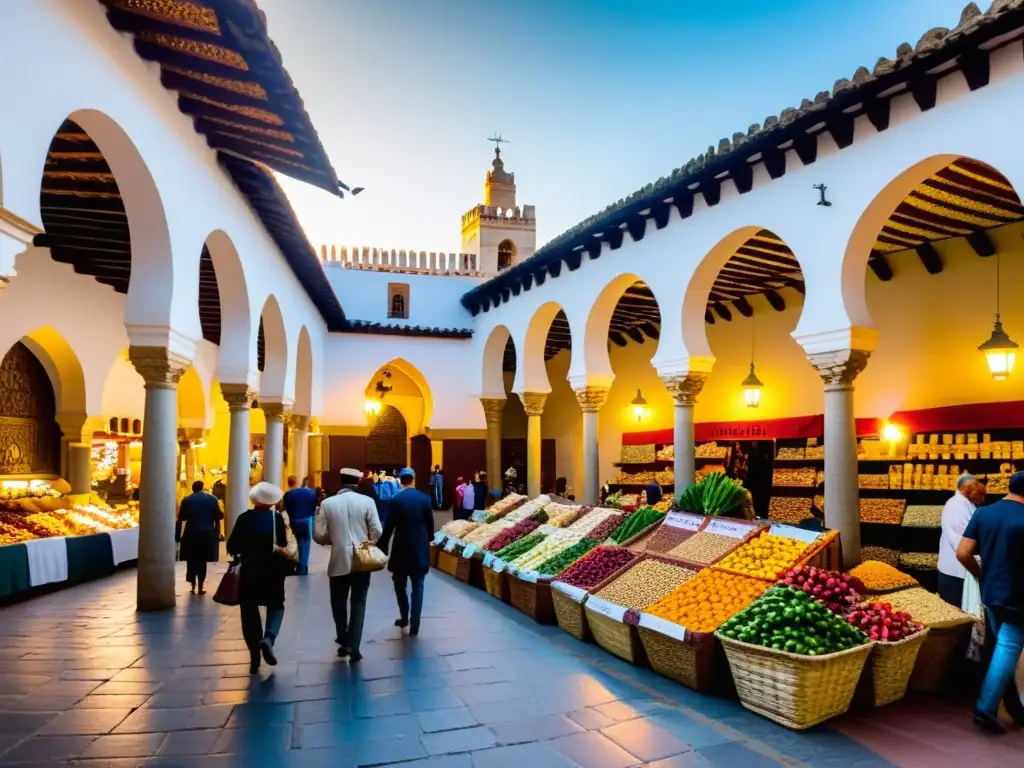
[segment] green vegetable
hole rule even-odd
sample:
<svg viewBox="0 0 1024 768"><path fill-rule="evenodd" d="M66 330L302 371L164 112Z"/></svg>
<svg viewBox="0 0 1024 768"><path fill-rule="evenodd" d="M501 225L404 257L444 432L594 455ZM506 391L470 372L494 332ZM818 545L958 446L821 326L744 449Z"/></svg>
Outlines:
<svg viewBox="0 0 1024 768"><path fill-rule="evenodd" d="M677 500L677 506L684 511L700 513L715 516L730 511L743 503L747 492L741 483L728 477L722 473L714 473L704 477L700 482L691 485L684 489Z"/></svg>
<svg viewBox="0 0 1024 768"><path fill-rule="evenodd" d="M581 558L598 545L598 542L585 538L559 554L543 563L537 570L541 574L554 576L560 573Z"/></svg>
<svg viewBox="0 0 1024 768"><path fill-rule="evenodd" d="M544 534L534 533L520 539L508 545L497 552L496 556L503 560L511 560L525 553L545 538Z"/></svg>
<svg viewBox="0 0 1024 768"><path fill-rule="evenodd" d="M611 534L610 538L617 543L622 543L665 517L666 513L658 511L651 507L642 507L629 515L623 523Z"/></svg>

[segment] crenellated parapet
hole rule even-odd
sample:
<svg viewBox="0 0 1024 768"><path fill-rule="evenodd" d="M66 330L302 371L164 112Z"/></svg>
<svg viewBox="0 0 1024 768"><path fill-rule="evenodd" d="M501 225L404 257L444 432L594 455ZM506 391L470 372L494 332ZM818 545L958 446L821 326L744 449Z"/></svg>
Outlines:
<svg viewBox="0 0 1024 768"><path fill-rule="evenodd" d="M325 265L364 270L424 274L477 276L481 275L478 255L469 253L451 253L388 249L382 248L337 246L323 244L320 249L321 260Z"/></svg>
<svg viewBox="0 0 1024 768"><path fill-rule="evenodd" d="M479 221L486 221L491 223L536 227L535 206L529 205L506 208L495 206L477 205L462 216L462 226L463 230L473 225Z"/></svg>

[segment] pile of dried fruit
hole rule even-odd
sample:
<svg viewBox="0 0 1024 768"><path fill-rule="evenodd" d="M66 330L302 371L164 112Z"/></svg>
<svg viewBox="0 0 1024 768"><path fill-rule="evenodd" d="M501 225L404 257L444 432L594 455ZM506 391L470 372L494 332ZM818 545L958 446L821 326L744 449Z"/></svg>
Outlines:
<svg viewBox="0 0 1024 768"><path fill-rule="evenodd" d="M709 570L703 570L694 577L665 596L647 609L647 613L684 626L695 632L712 632L728 619L748 606L769 587L768 583L753 578L730 574L715 573Z"/></svg>
<svg viewBox="0 0 1024 768"><path fill-rule="evenodd" d="M442 526L441 531L447 535L459 539L461 539L480 525L469 520L456 519L449 522Z"/></svg>
<svg viewBox="0 0 1024 768"><path fill-rule="evenodd" d="M559 576L558 580L572 586L587 590L591 589L607 579L620 569L639 558L640 554L624 548L602 546L595 549L567 569Z"/></svg>
<svg viewBox="0 0 1024 768"><path fill-rule="evenodd" d="M763 533L726 556L715 567L719 569L773 581L779 577L780 573L794 565L808 547L807 543L784 537Z"/></svg>
<svg viewBox="0 0 1024 768"><path fill-rule="evenodd" d="M867 593L884 593L919 585L914 578L900 571L888 563L870 560L866 560L859 565L850 570L849 574L860 582Z"/></svg>
<svg viewBox="0 0 1024 768"><path fill-rule="evenodd" d="M936 570L938 565L938 553L931 553L904 552L899 555L899 563L901 567L929 570Z"/></svg>
<svg viewBox="0 0 1024 768"><path fill-rule="evenodd" d="M920 587L912 587L907 589L897 591L887 595L886 599L892 606L893 610L908 613L917 621L929 627L940 626L951 626L962 623L973 622L973 617L950 605L936 595Z"/></svg>
<svg viewBox="0 0 1024 768"><path fill-rule="evenodd" d="M626 607L641 610L655 602L681 584L691 579L696 575L695 571L655 559L645 559L630 568L598 592L595 596Z"/></svg>
<svg viewBox="0 0 1024 768"><path fill-rule="evenodd" d="M487 542L485 549L492 552L497 552L526 535L531 533L539 527L540 523L537 520L527 519L518 522L497 534Z"/></svg>
<svg viewBox="0 0 1024 768"><path fill-rule="evenodd" d="M669 551L669 555L696 563L708 565L715 562L739 544L740 540L732 537L700 531Z"/></svg>
<svg viewBox="0 0 1024 768"><path fill-rule="evenodd" d="M943 507L936 505L909 505L906 509L902 523L903 526L910 527L937 528L941 526L941 516Z"/></svg>
<svg viewBox="0 0 1024 768"><path fill-rule="evenodd" d="M812 517L811 508L811 499L807 497L785 497L773 496L769 503L769 519L775 522L797 524L806 519Z"/></svg>
<svg viewBox="0 0 1024 768"><path fill-rule="evenodd" d="M879 562L893 566L898 565L899 554L897 550L879 546L864 546L861 551L862 557L865 561L870 560Z"/></svg>
<svg viewBox="0 0 1024 768"><path fill-rule="evenodd" d="M663 524L644 540L644 549L649 552L658 553L668 553L676 547L693 536L697 533L691 530Z"/></svg>
<svg viewBox="0 0 1024 768"><path fill-rule="evenodd" d="M899 525L902 521L906 503L905 499L875 499L861 498L860 503L860 512L861 522L868 523L894 524Z"/></svg>
<svg viewBox="0 0 1024 768"><path fill-rule="evenodd" d="M586 533L586 537L595 541L602 542L610 536L627 518L626 514L610 515L601 521Z"/></svg>

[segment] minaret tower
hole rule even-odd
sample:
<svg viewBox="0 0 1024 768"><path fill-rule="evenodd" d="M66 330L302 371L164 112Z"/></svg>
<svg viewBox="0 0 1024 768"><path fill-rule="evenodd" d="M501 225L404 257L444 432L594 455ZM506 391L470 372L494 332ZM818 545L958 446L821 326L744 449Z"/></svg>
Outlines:
<svg viewBox="0 0 1024 768"><path fill-rule="evenodd" d="M500 144L506 141L499 135L492 139L496 144L492 170L487 172L484 187L484 203L473 208L462 217L462 252L479 255L480 271L487 275L493 275L533 255L536 249L536 223L534 205L519 206L516 202L515 175L506 171L501 156Z"/></svg>

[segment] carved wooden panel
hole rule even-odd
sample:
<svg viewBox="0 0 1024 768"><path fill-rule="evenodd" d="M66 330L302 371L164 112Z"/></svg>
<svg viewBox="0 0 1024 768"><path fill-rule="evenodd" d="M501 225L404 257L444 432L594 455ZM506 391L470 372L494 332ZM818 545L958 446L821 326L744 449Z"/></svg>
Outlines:
<svg viewBox="0 0 1024 768"><path fill-rule="evenodd" d="M398 410L392 406L384 405L376 422L371 429L366 440L366 463L371 466L382 465L404 465L406 461L406 444L407 428L404 418Z"/></svg>
<svg viewBox="0 0 1024 768"><path fill-rule="evenodd" d="M59 472L60 432L55 420L55 399L52 384L43 366L27 347L17 342L8 352L0 363L0 474L51 474Z"/></svg>

